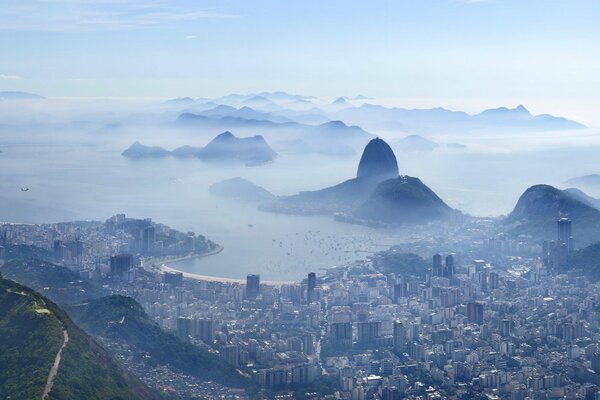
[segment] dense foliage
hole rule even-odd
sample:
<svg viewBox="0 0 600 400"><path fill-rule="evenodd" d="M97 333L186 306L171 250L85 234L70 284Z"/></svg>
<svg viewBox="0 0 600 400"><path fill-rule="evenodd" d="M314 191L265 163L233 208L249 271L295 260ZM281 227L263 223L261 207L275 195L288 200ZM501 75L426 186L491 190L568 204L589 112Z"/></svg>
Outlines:
<svg viewBox="0 0 600 400"><path fill-rule="evenodd" d="M427 261L416 254L410 253L402 253L391 251L387 251L379 253L373 258L374 267L385 273L393 273L401 275L408 275L425 276L427 269L430 266Z"/></svg>
<svg viewBox="0 0 600 400"><path fill-rule="evenodd" d="M29 258L23 258L19 259L14 259L0 266L0 270L6 277L22 283L42 293L56 302L61 305L70 304L86 300L90 298L97 298L108 294L104 289L81 277L76 273L65 267L37 259Z"/></svg>
<svg viewBox="0 0 600 400"><path fill-rule="evenodd" d="M41 398L54 359L63 342L63 329L68 333L69 341L64 348L56 377L48 399L160 399L159 395L151 391L137 380L119 367L106 352L72 322L63 310L46 298L28 288L6 279L0 278L0 366L0 398L25 399Z"/></svg>
<svg viewBox="0 0 600 400"><path fill-rule="evenodd" d="M578 250L572 255L571 262L571 267L582 269L583 273L592 281L596 281L600 280L600 243L596 243L579 250Z"/></svg>

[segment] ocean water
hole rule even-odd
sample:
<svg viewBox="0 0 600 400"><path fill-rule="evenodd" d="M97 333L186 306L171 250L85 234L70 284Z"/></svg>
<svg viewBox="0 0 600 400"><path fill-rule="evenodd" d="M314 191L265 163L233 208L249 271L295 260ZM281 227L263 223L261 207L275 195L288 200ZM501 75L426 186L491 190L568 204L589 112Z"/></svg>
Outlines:
<svg viewBox="0 0 600 400"><path fill-rule="evenodd" d="M183 144L202 145L219 132L182 133L169 126L133 124L125 129L92 130L88 125L32 124L21 126L14 123L0 128L0 221L38 223L71 220L103 220L119 212L134 217L149 217L178 229L203 234L226 248L218 255L179 262L172 266L188 272L241 279L248 273L259 273L264 280L290 280L303 278L306 273L350 261L394 244L401 238L391 232L382 232L371 228L335 222L331 217L321 216L307 217L271 214L258 211L252 204L241 204L212 197L208 192L210 184L240 175L277 194L292 194L302 190L312 190L338 183L355 175L360 154L347 158L282 153L274 163L258 167L232 166L207 164L195 159L170 159L128 160L119 154L135 140L172 149ZM396 153L401 173L419 177L450 205L473 215L484 216L506 214L511 210L521 193L530 185L544 183L565 187L564 181L576 176L600 172L597 160L600 153L600 137L596 130L574 132L521 134L445 136L433 137L438 143L457 142L467 145L466 149L452 150L442 146L430 153ZM588 190L591 195L600 196L600 191Z"/></svg>

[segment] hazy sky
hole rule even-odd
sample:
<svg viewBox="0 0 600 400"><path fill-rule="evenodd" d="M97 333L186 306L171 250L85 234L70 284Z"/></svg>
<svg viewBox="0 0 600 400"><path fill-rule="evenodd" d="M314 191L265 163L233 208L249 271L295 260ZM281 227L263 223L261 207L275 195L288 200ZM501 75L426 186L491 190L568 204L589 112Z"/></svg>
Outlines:
<svg viewBox="0 0 600 400"><path fill-rule="evenodd" d="M0 90L26 90L49 96L167 97L178 96L211 96L234 92L281 90L310 94L324 97L363 94L370 96L408 99L415 104L463 102L467 104L506 102L510 105L522 102L567 107L589 107L600 102L600 0L526 0L296 1L38 0L0 1Z"/></svg>

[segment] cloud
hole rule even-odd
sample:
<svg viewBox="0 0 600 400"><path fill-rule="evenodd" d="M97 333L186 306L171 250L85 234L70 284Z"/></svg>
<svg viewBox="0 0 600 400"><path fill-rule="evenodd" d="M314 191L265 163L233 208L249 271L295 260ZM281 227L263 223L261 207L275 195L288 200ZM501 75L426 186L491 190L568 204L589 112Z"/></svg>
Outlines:
<svg viewBox="0 0 600 400"><path fill-rule="evenodd" d="M0 74L0 80L18 80L23 78L19 76L18 75L6 74Z"/></svg>
<svg viewBox="0 0 600 400"><path fill-rule="evenodd" d="M197 36L195 35L189 35L184 38L187 40L191 40L197 38Z"/></svg>
<svg viewBox="0 0 600 400"><path fill-rule="evenodd" d="M101 31L111 31L161 26L205 19L231 19L239 16L213 10L200 8L188 2L157 0L144 1L140 0L121 1L115 0L21 0L17 2L10 2L0 7L0 30L20 30L62 32Z"/></svg>

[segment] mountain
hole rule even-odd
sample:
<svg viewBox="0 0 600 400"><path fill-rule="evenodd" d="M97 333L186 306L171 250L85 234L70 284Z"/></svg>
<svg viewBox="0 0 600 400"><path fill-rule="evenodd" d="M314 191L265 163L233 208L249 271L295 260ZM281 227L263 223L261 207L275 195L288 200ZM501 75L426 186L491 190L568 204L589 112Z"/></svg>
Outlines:
<svg viewBox="0 0 600 400"><path fill-rule="evenodd" d="M62 309L45 297L28 288L0 276L0 360L0 398L25 399L42 398L47 394L47 399L129 399L152 400L161 398L158 394L149 389L136 378L122 369L102 347L76 326Z"/></svg>
<svg viewBox="0 0 600 400"><path fill-rule="evenodd" d="M373 178L381 180L398 176L399 172L396 158L391 148L386 142L379 138L375 138L368 143L364 150L360 160L357 172L357 178Z"/></svg>
<svg viewBox="0 0 600 400"><path fill-rule="evenodd" d="M176 98L165 101L165 104L176 105L190 105L195 103L195 100L190 97L178 97L180 98Z"/></svg>
<svg viewBox="0 0 600 400"><path fill-rule="evenodd" d="M374 225L395 225L423 223L447 217L458 212L451 209L430 189L417 178L405 176L398 176L398 167L395 155L389 145L381 139L375 138L368 143L363 152L358 168L356 178L350 179L334 186L315 191L307 191L291 196L282 196L260 205L260 209L265 211L305 215L320 214L334 214L339 221Z"/></svg>
<svg viewBox="0 0 600 400"><path fill-rule="evenodd" d="M164 157L170 155L169 151L161 147L157 146L147 146L142 144L138 141L135 141L129 148L122 152L122 154L124 157L136 159L143 158L153 158Z"/></svg>
<svg viewBox="0 0 600 400"><path fill-rule="evenodd" d="M146 314L141 306L136 301L129 297L113 295L90 301L70 307L69 311L78 325L91 334L115 344L117 348L124 345L128 345L136 356L136 362L148 364L149 366L168 365L175 370L208 381L214 381L232 387L251 387L250 381L215 354L181 339L170 333L165 332Z"/></svg>
<svg viewBox="0 0 600 400"><path fill-rule="evenodd" d="M514 234L526 234L542 239L552 240L556 238L556 219L560 217L569 217L572 221L572 228L575 246L584 246L600 239L600 211L580 200L569 193L548 185L536 185L527 189L520 197L514 209L507 217L504 222L510 232Z"/></svg>
<svg viewBox="0 0 600 400"><path fill-rule="evenodd" d="M204 147L196 147L185 145L177 148L171 152L161 147L155 146L147 146L142 144L137 141L122 153L123 156L134 159L145 158L159 158L169 156L184 158L187 157L196 157L205 161L222 162L243 162L249 165L257 165L269 162L273 160L277 157L277 153L269 146L262 136L258 135L252 137L240 138L234 136L231 132L228 131L218 135Z"/></svg>
<svg viewBox="0 0 600 400"><path fill-rule="evenodd" d="M231 116L208 116L197 113L183 113L176 119L176 126L187 129L215 129L234 130L250 134L259 129L268 141L275 144L288 143L295 141L300 141L304 144L300 152L308 152L332 155L354 155L358 149L362 149L373 136L358 126L349 126L341 121L330 121L316 125L312 125L295 122L278 122L262 119L249 119ZM320 121L323 117L309 111L301 115ZM287 111L284 116L291 118L297 118L298 112ZM285 145L285 151L295 152L295 148Z"/></svg>
<svg viewBox="0 0 600 400"><path fill-rule="evenodd" d="M183 145L173 150L170 154L175 157L180 158L194 157L198 157L202 150L202 147L196 147L187 145Z"/></svg>
<svg viewBox="0 0 600 400"><path fill-rule="evenodd" d="M560 117L545 114L541 115L532 115L523 105L519 105L512 109L504 107L486 110L472 117L476 129L508 129L541 130L558 130L581 129L586 127L576 122Z"/></svg>
<svg viewBox="0 0 600 400"><path fill-rule="evenodd" d="M0 100L39 100L44 99L46 98L37 94L24 92L14 91L2 91L4 92L0 92Z"/></svg>
<svg viewBox="0 0 600 400"><path fill-rule="evenodd" d="M581 249L575 251L570 258L569 269L580 269L587 278L595 282L600 281L600 243L594 243Z"/></svg>
<svg viewBox="0 0 600 400"><path fill-rule="evenodd" d="M242 178L237 177L215 183L209 187L210 194L243 202L258 203L271 200L275 196L265 189L257 185L252 182Z"/></svg>
<svg viewBox="0 0 600 400"><path fill-rule="evenodd" d="M429 152L435 149L440 146L438 144L421 136L417 135L409 135L394 144L394 147L399 150L405 152Z"/></svg>
<svg viewBox="0 0 600 400"><path fill-rule="evenodd" d="M592 174L590 175L581 176L569 179L565 183L573 186L582 187L599 190L600 188L600 174Z"/></svg>
<svg viewBox="0 0 600 400"><path fill-rule="evenodd" d="M532 115L525 107L521 105L511 109L504 107L486 110L476 115L470 115L461 111L452 111L440 107L428 109L417 109L389 108L379 105L366 103L358 107L351 107L330 113L330 117L343 120L348 123L359 125L369 130L392 130L422 134L477 131L502 131L511 130L532 131L581 129L586 127L581 124L564 118L545 114L539 115Z"/></svg>
<svg viewBox="0 0 600 400"><path fill-rule="evenodd" d="M252 137L242 138L235 137L231 132L227 131L218 135L210 142L198 153L198 157L205 161L215 161L220 162L237 161L241 161L251 165L266 163L272 161L277 157L277 153L273 151L262 136L258 135Z"/></svg>
<svg viewBox="0 0 600 400"><path fill-rule="evenodd" d="M398 177L381 182L375 189L368 200L353 213L354 217L367 222L372 221L388 225L420 224L449 217L454 211L428 187L417 178L402 175Z"/></svg>
<svg viewBox="0 0 600 400"><path fill-rule="evenodd" d="M304 215L323 214L331 214L341 212L351 212L363 202L367 200L370 194L379 182L398 174L398 168L395 156L389 145L379 138L374 138L364 148L358 168L356 178L350 179L334 186L314 191L306 191L290 196L280 196L269 202L260 205L260 209L266 211Z"/></svg>
<svg viewBox="0 0 600 400"><path fill-rule="evenodd" d="M104 289L81 277L76 273L65 267L53 263L49 261L44 261L37 258L27 258L29 253L34 256L44 255L41 252L29 250L20 254L20 258L16 258L9 261L0 266L0 272L6 277L26 285L42 293L56 302L61 305L84 301L88 299L105 296L109 293Z"/></svg>
<svg viewBox="0 0 600 400"><path fill-rule="evenodd" d="M600 199L595 198L588 195L584 192L579 189L575 188L568 188L563 190L563 192L575 199L580 201L588 205L600 210Z"/></svg>
<svg viewBox="0 0 600 400"><path fill-rule="evenodd" d="M238 108L226 105L220 105L200 112L196 114L209 117L232 117L253 120L262 120L282 123L293 122L291 119L278 115L266 112L257 111L247 106L245 106Z"/></svg>

